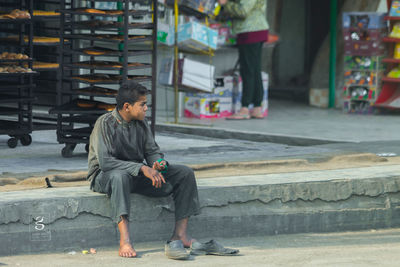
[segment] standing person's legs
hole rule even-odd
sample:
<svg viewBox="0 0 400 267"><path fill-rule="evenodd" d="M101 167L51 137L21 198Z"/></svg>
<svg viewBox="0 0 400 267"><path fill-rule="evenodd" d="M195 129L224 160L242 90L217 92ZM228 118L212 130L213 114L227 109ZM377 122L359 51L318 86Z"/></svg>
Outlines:
<svg viewBox="0 0 400 267"><path fill-rule="evenodd" d="M262 81L261 70L262 47L263 43L261 42L259 43L255 43L254 46L253 53L252 57L254 58L253 64L254 68L254 88L252 97L253 97L251 102L254 104L254 107L260 107L262 103L263 95L264 94Z"/></svg>
<svg viewBox="0 0 400 267"><path fill-rule="evenodd" d="M130 241L129 228L129 222L128 220L130 208L130 195L133 183L132 176L128 172L120 170L113 170L108 172L100 172L98 176L95 179L93 191L107 194L110 198L112 217L117 224L120 232L120 244L119 255L123 257L136 257L136 251L134 250Z"/></svg>
<svg viewBox="0 0 400 267"><path fill-rule="evenodd" d="M239 59L240 73L242 80L242 96L241 101L242 107L246 108L250 105L253 98L253 92L254 82L253 75L254 77L254 72L252 64L251 51L251 44L242 44L238 45L239 51Z"/></svg>

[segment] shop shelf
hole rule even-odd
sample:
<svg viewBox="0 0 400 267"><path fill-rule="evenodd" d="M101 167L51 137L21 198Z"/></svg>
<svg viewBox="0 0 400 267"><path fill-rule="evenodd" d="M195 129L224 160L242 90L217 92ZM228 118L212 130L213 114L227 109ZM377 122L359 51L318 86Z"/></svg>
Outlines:
<svg viewBox="0 0 400 267"><path fill-rule="evenodd" d="M399 83L400 83L400 78L392 78L388 77L384 77L383 76L382 81L386 82Z"/></svg>

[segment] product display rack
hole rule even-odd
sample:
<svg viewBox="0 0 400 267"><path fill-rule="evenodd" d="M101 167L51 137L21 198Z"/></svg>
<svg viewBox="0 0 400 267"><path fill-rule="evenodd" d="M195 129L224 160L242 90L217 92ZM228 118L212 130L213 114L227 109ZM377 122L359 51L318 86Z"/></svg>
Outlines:
<svg viewBox="0 0 400 267"><path fill-rule="evenodd" d="M194 16L200 19L204 19L208 27L208 22L209 14L202 13L194 10L184 5L180 4L178 0L170 0L166 2L172 7L173 5L175 23L174 24L174 60L173 73L174 73L173 77L174 99L175 104L174 119L174 123L177 124L179 123L178 115L179 113L179 92L197 92L198 90L188 87L179 84L178 80L179 78L179 57L178 36L178 23L179 13L181 12L186 15L190 16ZM208 51L201 51L200 54L207 55L209 56L210 65L212 61L211 59L214 55L213 51L209 47ZM193 51L185 51L181 50L182 52L189 53L193 53Z"/></svg>
<svg viewBox="0 0 400 267"><path fill-rule="evenodd" d="M66 145L60 153L65 157L70 157L77 144L82 143L88 152L89 137L96 120L100 115L115 109L115 97L120 85L132 81L140 83L150 89L148 118L151 123L151 128L154 135L155 119L156 87L156 76L157 0L152 0L152 6L139 9L137 1L129 0L99 1L101 0L79 1L70 0L68 8L65 0L61 0L60 46L61 86L57 92L57 106L50 110L50 114L57 114L57 141ZM102 9L104 1L111 6Z"/></svg>
<svg viewBox="0 0 400 267"><path fill-rule="evenodd" d="M0 54L6 52L27 55L26 59L14 59L10 58L0 59L0 66L2 69L0 73L0 135L8 135L11 137L7 143L10 148L16 148L19 139L21 144L25 146L30 145L32 141L31 135L32 129L32 103L35 99L33 92L35 86L33 82L33 76L37 74L35 71L21 72L14 69L18 68L26 70L29 68L32 69L33 39L33 27L31 18L6 18L2 17L0 20ZM17 1L5 0L1 0L0 3L2 15L8 14L15 8L28 12L30 17L32 17L33 5L33 0L23 0ZM8 41L8 36L13 36L15 41Z"/></svg>
<svg viewBox="0 0 400 267"><path fill-rule="evenodd" d="M390 78L388 74L394 69L399 66L400 60L395 54L395 48L397 43L400 43L400 38L395 38L390 36L395 24L400 21L400 16L390 16L391 11L392 0L387 0L388 15L384 18L388 25L388 29L389 35L383 39L386 45L387 56L383 60L387 65L387 70L384 77L382 79L383 84L382 87L382 91L379 96L376 102L378 107L387 109L391 110L395 109L399 109L397 102L400 96L400 78L391 77Z"/></svg>
<svg viewBox="0 0 400 267"><path fill-rule="evenodd" d="M383 43L386 37L387 32L383 18L385 14L374 12L345 12L343 15L343 25L344 47L345 54L344 59L343 111L350 113L367 114L372 114L378 111L376 104L378 98L381 92L386 64L384 60L386 55Z"/></svg>

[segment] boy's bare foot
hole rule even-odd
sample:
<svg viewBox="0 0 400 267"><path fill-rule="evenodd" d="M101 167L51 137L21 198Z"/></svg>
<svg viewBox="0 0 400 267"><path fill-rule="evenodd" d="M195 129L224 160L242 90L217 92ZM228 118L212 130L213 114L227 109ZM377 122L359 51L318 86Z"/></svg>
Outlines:
<svg viewBox="0 0 400 267"><path fill-rule="evenodd" d="M119 254L119 256L124 257L130 258L135 257L137 256L136 251L135 251L130 243L125 243L120 245Z"/></svg>

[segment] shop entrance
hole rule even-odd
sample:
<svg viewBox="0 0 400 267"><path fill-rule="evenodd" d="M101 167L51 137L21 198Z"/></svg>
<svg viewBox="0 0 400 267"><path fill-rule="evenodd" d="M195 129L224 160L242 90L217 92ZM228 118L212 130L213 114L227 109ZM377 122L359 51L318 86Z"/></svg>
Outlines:
<svg viewBox="0 0 400 267"><path fill-rule="evenodd" d="M272 59L272 64L273 82L270 88L270 96L273 98L287 98L295 101L304 102L308 101L309 80L313 63L318 51L329 32L330 6L330 1L310 0L286 0L277 5L281 13L280 18L278 18L280 41L274 52ZM338 0L338 13L343 4L345 0Z"/></svg>

